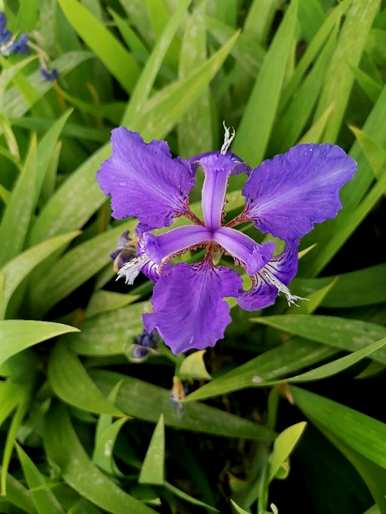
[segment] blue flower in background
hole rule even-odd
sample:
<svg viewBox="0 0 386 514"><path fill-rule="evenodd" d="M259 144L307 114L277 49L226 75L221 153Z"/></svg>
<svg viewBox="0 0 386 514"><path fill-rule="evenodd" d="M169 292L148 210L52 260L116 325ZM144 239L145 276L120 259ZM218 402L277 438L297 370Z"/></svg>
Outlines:
<svg viewBox="0 0 386 514"><path fill-rule="evenodd" d="M59 75L58 69L54 68L50 70L44 65L42 65L40 69L40 73L43 79L47 81L53 81L57 79Z"/></svg>
<svg viewBox="0 0 386 514"><path fill-rule="evenodd" d="M26 34L22 34L16 37L7 28L7 20L6 15L2 12L0 12L0 54L6 56L14 54L20 54L27 53L29 49L28 44L28 38Z"/></svg>
<svg viewBox="0 0 386 514"><path fill-rule="evenodd" d="M112 131L112 157L104 162L97 176L101 189L112 198L113 217L119 220L133 215L139 222L137 229L138 242L136 256L124 264L118 272L131 285L141 271L155 282L152 300L153 312L144 314L144 329L149 333L156 329L174 353L213 346L220 339L231 320L229 305L225 301L225 297L233 297L243 309L250 311L264 308L273 304L280 293L286 297L289 305L300 299L290 293L288 286L296 274L299 240L317 224L334 217L341 207L339 196L340 189L355 174L356 164L339 146L324 144L308 144L295 146L288 151L251 169L236 156L228 151L234 135L227 129L222 150L199 155L188 160L173 158L165 141L153 141L146 144L139 135L124 128L118 128ZM247 178L242 192L246 202L243 212L229 222L224 223L224 207L229 176L245 173ZM273 242L259 244L235 227L250 221L263 233L269 233L285 241L285 250L275 257ZM189 208L189 195L195 185L196 169L202 167L205 177L202 190L202 221ZM240 274L235 270L216 263L222 254L232 257L236 266L249 275L252 286L244 291ZM173 257L195 249L204 249L203 259L197 263L173 263ZM171 226L176 217L185 216L190 223L156 235L153 230Z"/></svg>

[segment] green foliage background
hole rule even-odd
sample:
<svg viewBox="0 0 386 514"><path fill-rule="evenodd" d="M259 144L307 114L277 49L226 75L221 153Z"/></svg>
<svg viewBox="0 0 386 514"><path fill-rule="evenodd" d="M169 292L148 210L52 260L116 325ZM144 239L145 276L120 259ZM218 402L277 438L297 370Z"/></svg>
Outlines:
<svg viewBox="0 0 386 514"><path fill-rule="evenodd" d="M386 514L386 432L385 417L386 313L385 212L386 170L386 4L378 0L141 0L12 0L0 3L13 30L32 32L61 74L57 82L42 82L35 56L1 58L0 97L0 512L39 514L129 514L217 512L256 513L374 514ZM343 191L344 208L336 219L316 228L303 242L300 271L291 288L309 301L289 310L283 301L262 313L245 313L232 306L233 322L224 340L213 349L176 358L163 346L142 365L130 362L130 346L141 331L141 313L148 308L150 284L144 281L130 289L115 283L109 255L122 231L135 228L133 222L112 223L108 206L94 178L98 167L109 154L109 131L119 124L140 132L146 139L167 138L176 153L186 156L220 147L223 119L238 130L232 149L252 165L298 142L329 142L341 144L359 163L358 175ZM234 180L227 207L230 212L241 207L240 183ZM169 398L174 378L175 387L182 380L188 393L180 405Z"/></svg>

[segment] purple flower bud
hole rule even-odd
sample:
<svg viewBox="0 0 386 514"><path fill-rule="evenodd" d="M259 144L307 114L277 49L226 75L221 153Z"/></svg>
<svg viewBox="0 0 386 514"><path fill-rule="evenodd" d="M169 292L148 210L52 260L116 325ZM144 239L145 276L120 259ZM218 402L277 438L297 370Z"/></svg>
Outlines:
<svg viewBox="0 0 386 514"><path fill-rule="evenodd" d="M29 51L28 42L28 36L25 34L21 34L12 44L9 48L8 50L9 54L24 54L28 52Z"/></svg>
<svg viewBox="0 0 386 514"><path fill-rule="evenodd" d="M59 75L59 71L55 68L54 68L51 70L43 66L40 69L40 73L43 80L49 81L53 81L57 79Z"/></svg>

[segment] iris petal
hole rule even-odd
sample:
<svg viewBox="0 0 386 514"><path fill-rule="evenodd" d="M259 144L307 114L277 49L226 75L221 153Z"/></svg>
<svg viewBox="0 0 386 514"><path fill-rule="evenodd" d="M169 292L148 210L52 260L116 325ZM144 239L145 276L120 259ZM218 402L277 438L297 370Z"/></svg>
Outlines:
<svg viewBox="0 0 386 514"><path fill-rule="evenodd" d="M356 162L337 146L326 144L306 144L296 146L285 153L265 161L253 170L243 190L248 205L247 214L263 232L269 232L275 236L285 240L296 239L301 237L310 232L316 223L320 223L335 216L341 208L339 193L344 184L352 178L356 169Z"/></svg>
<svg viewBox="0 0 386 514"><path fill-rule="evenodd" d="M243 264L248 274L253 275L265 265L272 257L274 250L274 243L258 244L252 238L241 232L228 227L222 227L214 232L214 240L224 248L229 253Z"/></svg>
<svg viewBox="0 0 386 514"><path fill-rule="evenodd" d="M157 263L160 264L162 260L177 253L203 242L212 240L212 234L206 227L197 225L189 225L174 229L157 236L150 233L146 233L143 235L144 249L147 255Z"/></svg>
<svg viewBox="0 0 386 514"><path fill-rule="evenodd" d="M97 175L98 182L104 193L111 196L112 202L113 216L118 219L133 216L139 218L143 231L170 225L174 217L184 213L189 194L194 185L194 174L191 164L182 160L172 158L166 142L156 141L146 144L139 135L121 127L112 131L112 156L103 163Z"/></svg>
<svg viewBox="0 0 386 514"><path fill-rule="evenodd" d="M224 332L231 319L229 306L223 299L227 296L237 296L241 286L241 278L233 271L224 267L214 268L205 262L198 266L183 264L165 266L158 281L154 287L152 300L153 312L144 315L145 329L149 332L156 328L165 342L172 350L176 354L192 349L201 349L215 345L218 340L224 338Z"/></svg>
<svg viewBox="0 0 386 514"><path fill-rule="evenodd" d="M215 229L221 226L222 222L222 217L228 180L231 175L249 171L249 168L237 157L231 153L222 154L219 152L211 152L189 159L194 164L198 164L203 168L205 176L202 192L202 210L205 224L208 228Z"/></svg>
<svg viewBox="0 0 386 514"><path fill-rule="evenodd" d="M292 281L296 274L298 262L298 240L288 241L284 251L279 255L271 259L255 276L255 285L251 290L242 292L238 297L238 302L241 308L248 311L252 311L262 309L274 304L277 297L280 292L284 294L290 304L300 298L292 296L287 286Z"/></svg>

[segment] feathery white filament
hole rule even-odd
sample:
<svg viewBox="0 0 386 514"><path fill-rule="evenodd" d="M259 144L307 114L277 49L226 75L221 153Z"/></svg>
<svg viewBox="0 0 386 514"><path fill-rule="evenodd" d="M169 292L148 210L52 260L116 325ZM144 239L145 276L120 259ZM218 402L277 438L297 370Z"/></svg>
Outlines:
<svg viewBox="0 0 386 514"><path fill-rule="evenodd" d="M225 133L224 134L224 141L222 146L220 152L222 155L226 154L235 136L235 129L232 127L227 127L225 123L225 121L223 121L223 125Z"/></svg>

